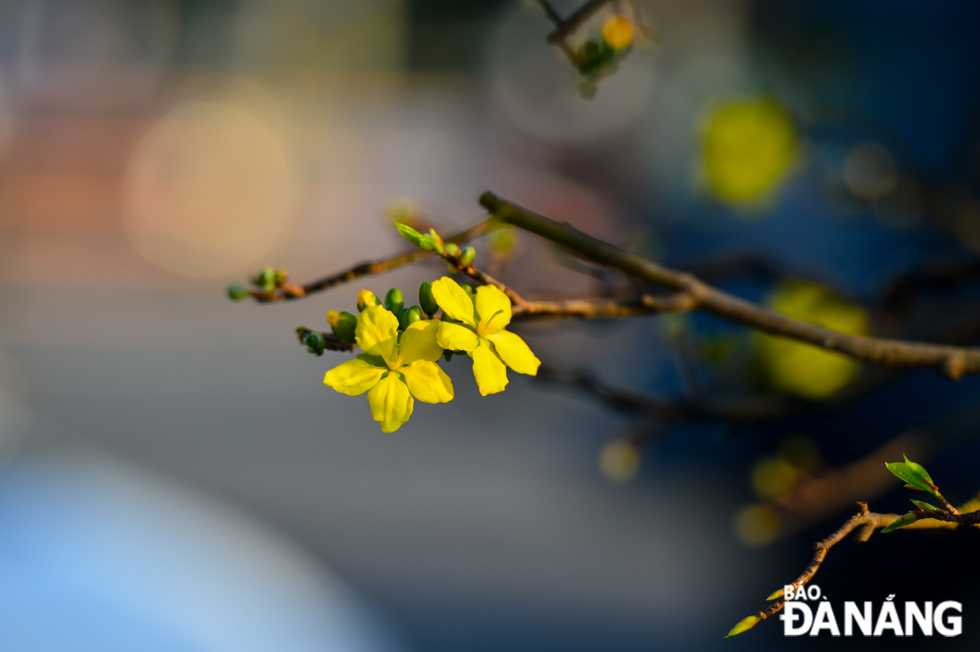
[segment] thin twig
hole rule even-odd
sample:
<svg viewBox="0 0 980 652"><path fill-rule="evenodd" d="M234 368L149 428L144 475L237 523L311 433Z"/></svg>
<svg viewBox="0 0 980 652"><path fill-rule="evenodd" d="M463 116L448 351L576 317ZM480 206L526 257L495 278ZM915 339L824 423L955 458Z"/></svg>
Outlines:
<svg viewBox="0 0 980 652"><path fill-rule="evenodd" d="M696 308L725 319L767 332L842 353L861 361L888 366L924 366L937 368L944 375L955 380L968 373L980 373L980 348L968 348L848 335L819 326L798 321L767 309L708 285L690 274L674 270L636 256L575 229L569 225L556 222L487 192L481 196L480 203L502 222L536 234L554 243L567 248L595 262L623 272L641 281L688 294L696 303Z"/></svg>
<svg viewBox="0 0 980 652"><path fill-rule="evenodd" d="M417 261L436 252L432 251L417 248L386 259L364 262L353 267L298 287L302 290L301 294L297 292L288 292L277 289L269 293L253 290L249 293L260 303L288 301L304 298L361 277L383 273ZM494 225L495 219L491 217L445 239L446 243L464 243L487 233Z"/></svg>
<svg viewBox="0 0 980 652"><path fill-rule="evenodd" d="M566 19L559 24L557 28L548 35L547 42L551 44L555 44L563 41L611 0L589 0Z"/></svg>
<svg viewBox="0 0 980 652"><path fill-rule="evenodd" d="M855 539L859 542L866 542L874 530L886 527L900 517L895 514L882 514L870 512L865 502L858 502L859 511L845 522L838 530L828 537L814 544L815 551L811 562L800 576L791 585L794 591L811 580L821 566L829 550L843 539L851 532L858 529ZM927 519L928 513L921 512L923 519L900 528L904 530L917 529L956 529L960 523L932 518ZM779 596L778 600L766 609L754 615L759 620L763 620L779 612L786 605L782 588L769 598ZM971 522L976 522L976 517L971 514Z"/></svg>

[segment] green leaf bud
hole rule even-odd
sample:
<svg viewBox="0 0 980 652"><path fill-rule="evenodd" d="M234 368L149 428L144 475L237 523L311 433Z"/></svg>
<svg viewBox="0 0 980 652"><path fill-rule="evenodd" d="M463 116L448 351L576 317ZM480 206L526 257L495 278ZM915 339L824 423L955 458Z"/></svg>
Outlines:
<svg viewBox="0 0 980 652"><path fill-rule="evenodd" d="M731 637L742 633L752 628L758 623L759 619L757 615L753 615L743 619L730 630L730 631L724 638Z"/></svg>
<svg viewBox="0 0 980 652"><path fill-rule="evenodd" d="M263 292L270 293L276 288L276 272L271 266L265 266L258 275L255 276L250 279L252 283L263 290Z"/></svg>
<svg viewBox="0 0 980 652"><path fill-rule="evenodd" d="M459 259L459 263L465 267L470 265L475 258L476 252L472 245L464 248L460 254Z"/></svg>
<svg viewBox="0 0 980 652"><path fill-rule="evenodd" d="M417 306L413 306L402 310L399 319L399 327L404 330L413 323L422 320L421 309Z"/></svg>
<svg viewBox="0 0 980 652"><path fill-rule="evenodd" d="M428 281L422 283L419 289L419 303L423 312L430 318L438 312L439 307L432 292L432 283Z"/></svg>
<svg viewBox="0 0 980 652"><path fill-rule="evenodd" d="M908 513L898 518L882 530L882 534L891 532L897 529L916 522L920 519L918 516L912 513Z"/></svg>
<svg viewBox="0 0 980 652"><path fill-rule="evenodd" d="M236 301L241 301L249 296L249 291L243 283L239 282L233 282L228 287L227 291L230 299Z"/></svg>
<svg viewBox="0 0 980 652"><path fill-rule="evenodd" d="M356 340L357 317L350 313L346 312L341 312L337 318L337 323L331 325L334 334L342 340L349 343L354 343Z"/></svg>
<svg viewBox="0 0 980 652"><path fill-rule="evenodd" d="M935 514L938 510L938 508L929 503L912 499L910 500L919 510Z"/></svg>
<svg viewBox="0 0 980 652"><path fill-rule="evenodd" d="M425 237L416 230L407 224L396 222L396 227L400 235L413 244L424 249L430 249L434 247L423 246L423 238Z"/></svg>
<svg viewBox="0 0 980 652"><path fill-rule="evenodd" d="M398 317L404 306L404 298L401 291L397 288L391 288L386 295L384 306Z"/></svg>
<svg viewBox="0 0 980 652"><path fill-rule="evenodd" d="M431 237L434 247L437 252L441 254L446 253L445 244L443 240L433 228L430 228L429 233Z"/></svg>
<svg viewBox="0 0 980 652"><path fill-rule="evenodd" d="M448 255L454 257L458 257L460 253L459 247L454 243L450 243L445 246L445 250Z"/></svg>

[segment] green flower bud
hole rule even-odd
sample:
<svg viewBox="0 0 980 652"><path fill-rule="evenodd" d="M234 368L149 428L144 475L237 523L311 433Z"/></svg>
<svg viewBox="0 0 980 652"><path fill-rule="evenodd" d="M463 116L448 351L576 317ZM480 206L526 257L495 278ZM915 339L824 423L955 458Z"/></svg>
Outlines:
<svg viewBox="0 0 980 652"><path fill-rule="evenodd" d="M460 251L459 247L454 243L448 243L445 248L447 254L453 257L457 257L459 255Z"/></svg>
<svg viewBox="0 0 980 652"><path fill-rule="evenodd" d="M404 306L404 299L401 291L397 288L391 288L386 295L384 306L398 317Z"/></svg>
<svg viewBox="0 0 980 652"><path fill-rule="evenodd" d="M249 296L249 292L246 286L240 282L233 282L228 287L227 293L230 299L236 301L241 301Z"/></svg>
<svg viewBox="0 0 980 652"><path fill-rule="evenodd" d="M476 253L474 248L471 245L463 249L459 257L459 263L465 267L470 265L475 258Z"/></svg>
<svg viewBox="0 0 980 652"><path fill-rule="evenodd" d="M471 285L466 284L462 284L461 287L467 294L471 299L471 300L475 300L474 291Z"/></svg>
<svg viewBox="0 0 980 652"><path fill-rule="evenodd" d="M337 323L332 325L333 333L342 340L349 343L354 343L356 339L357 318L353 314L346 312L341 312L337 319Z"/></svg>
<svg viewBox="0 0 980 652"><path fill-rule="evenodd" d="M325 342L324 341L321 333L317 331L311 331L307 336L305 340L309 352L319 356L323 355Z"/></svg>
<svg viewBox="0 0 980 652"><path fill-rule="evenodd" d="M404 330L410 325L422 319L421 310L418 306L414 306L402 310L399 320L399 327Z"/></svg>
<svg viewBox="0 0 980 652"><path fill-rule="evenodd" d="M430 318L438 312L439 307L432 292L432 283L428 281L422 283L419 289L419 303L423 312Z"/></svg>

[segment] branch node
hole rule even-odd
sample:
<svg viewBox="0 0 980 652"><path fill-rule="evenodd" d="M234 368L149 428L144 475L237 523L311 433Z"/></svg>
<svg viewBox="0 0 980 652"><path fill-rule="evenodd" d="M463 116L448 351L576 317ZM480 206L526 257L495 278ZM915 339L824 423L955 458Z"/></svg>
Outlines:
<svg viewBox="0 0 980 652"><path fill-rule="evenodd" d="M955 352L948 355L943 362L940 369L942 374L954 381L959 380L964 374L966 370L966 362L965 355L961 352Z"/></svg>

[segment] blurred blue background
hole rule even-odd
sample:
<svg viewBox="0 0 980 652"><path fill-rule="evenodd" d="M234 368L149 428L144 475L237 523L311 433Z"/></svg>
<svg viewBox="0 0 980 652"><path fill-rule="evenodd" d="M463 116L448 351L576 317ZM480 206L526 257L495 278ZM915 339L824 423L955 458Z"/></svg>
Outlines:
<svg viewBox="0 0 980 652"><path fill-rule="evenodd" d="M400 432L382 435L364 403L323 388L322 375L345 356L310 357L294 340L295 325L323 328L326 310L351 310L358 290L413 289L445 268L426 263L286 305L232 304L223 297L226 285L268 264L287 268L298 283L403 249L390 224L393 207L408 207L447 234L484 216L474 199L485 189L761 302L787 277L810 279L867 313L874 334L968 344L977 340L980 160L980 7L974 2L700 0L638 2L640 16L657 38L641 39L590 101L580 97L575 69L544 40L551 27L537 3L500 0L172 0L11 0L0 2L0 623L0 648L14 650L738 650L770 645L813 650L827 640L783 639L781 622L766 622L734 640L720 637L806 567L813 547L866 499L877 511L903 511L906 497L880 467L905 453L924 463L953 501L976 493L978 380L947 381L928 369L881 378L870 368L828 401L787 400L776 416L734 424L715 419L662 420L613 409L571 387L513 376L507 392L481 400L463 359L448 363L458 397L446 406L421 406ZM587 370L605 383L672 399L782 397L760 378L757 341L739 328L696 316L611 323L527 325L519 330L546 365ZM816 581L834 599L962 600L965 635L929 643L939 649L973 650L980 599L967 580L978 572L972 532L897 534L835 549ZM734 202L711 192L705 143L720 106L770 97L789 118L797 157L759 202ZM527 297L579 296L630 290L623 280L585 273L529 236L519 236L511 261L494 260L478 242L479 258ZM610 454L609 442L628 442L643 459L637 470ZM879 649L892 640L834 640L843 649ZM790 484L776 492L764 479L788 474ZM567 16L578 2L553 2Z"/></svg>

